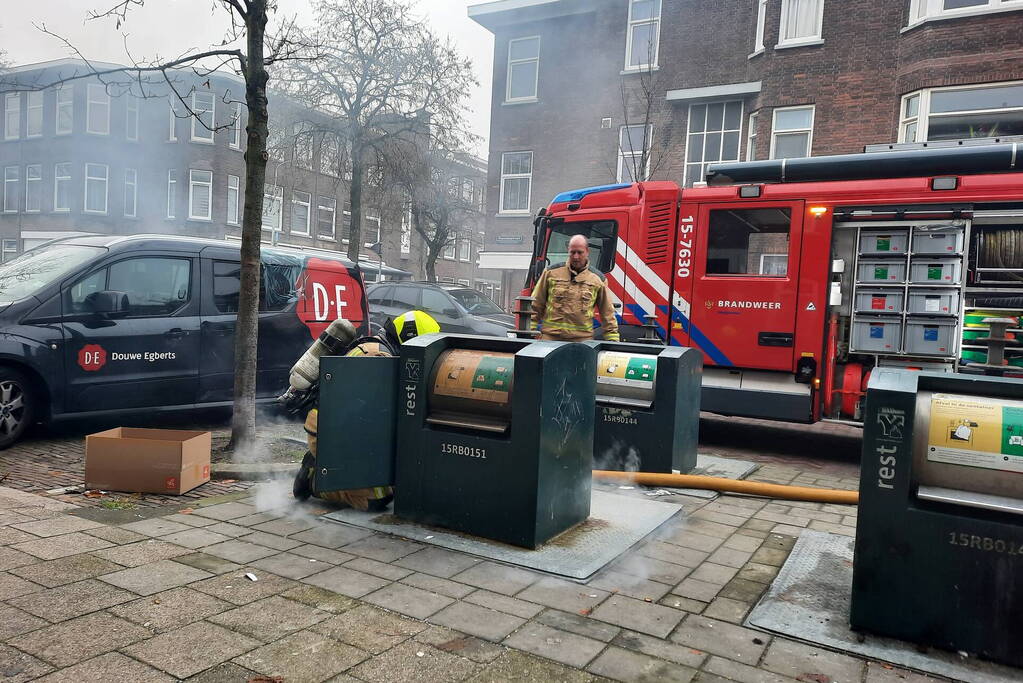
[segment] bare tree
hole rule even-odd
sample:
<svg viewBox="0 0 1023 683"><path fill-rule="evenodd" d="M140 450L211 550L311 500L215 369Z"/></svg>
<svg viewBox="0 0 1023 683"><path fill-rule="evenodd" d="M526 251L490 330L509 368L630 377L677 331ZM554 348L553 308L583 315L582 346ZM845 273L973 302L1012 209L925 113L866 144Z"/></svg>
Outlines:
<svg viewBox="0 0 1023 683"><path fill-rule="evenodd" d="M654 125L665 90L654 67L657 45L651 40L646 47L647 55L645 65L633 72L622 74L619 89L623 124L618 130L617 152L614 168L608 168L614 180L624 182L640 182L648 180L656 174L665 159L666 144L655 144Z"/></svg>
<svg viewBox="0 0 1023 683"><path fill-rule="evenodd" d="M143 62L132 59L133 65L98 69L67 40L41 26L43 32L56 37L85 62L87 68L45 83L29 84L32 89L54 87L73 80L94 79L104 83L108 89L128 91L142 97L154 96L153 86L167 85L186 116L193 116L209 129L215 129L215 122L203 120L202 112L193 111L187 95L197 87L210 88L209 76L222 69L230 69L244 80L244 102L248 111L245 154L246 172L241 240L240 298L235 333L235 375L232 444L236 450L251 448L255 439L255 398L260 270L260 247L269 118L267 92L268 68L283 60L315 57L305 44L295 38L293 22L285 22L278 31L267 33L269 16L277 10L277 0L210 0L213 10L225 12L230 17L230 27L221 44L206 50L192 51L175 59ZM145 5L146 0L118 0L112 7L88 13L89 20L114 20L119 30L131 10ZM191 74L185 81L188 90L182 91L182 74Z"/></svg>
<svg viewBox="0 0 1023 683"><path fill-rule="evenodd" d="M376 152L384 151L395 139L413 139L428 136L454 135L453 122L459 121L469 89L476 84L469 60L460 57L451 43L435 37L411 11L408 0L318 0L315 27L306 41L319 46L320 60L287 62L274 78L294 99L334 119L333 131L344 144L340 157L350 168L340 169L339 176L350 176L349 197L351 216L348 256L357 261L362 240L364 192L368 171Z"/></svg>

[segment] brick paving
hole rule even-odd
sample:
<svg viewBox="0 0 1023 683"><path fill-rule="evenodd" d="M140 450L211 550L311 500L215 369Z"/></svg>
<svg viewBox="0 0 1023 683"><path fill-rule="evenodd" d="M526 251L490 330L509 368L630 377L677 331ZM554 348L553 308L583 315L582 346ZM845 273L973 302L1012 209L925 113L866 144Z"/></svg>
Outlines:
<svg viewBox="0 0 1023 683"><path fill-rule="evenodd" d="M0 676L9 681L244 681L280 675L286 681L579 681L737 681L743 683L926 681L933 679L749 629L741 624L784 563L798 535L806 528L854 534L856 507L726 496L714 499L674 497L686 509L648 539L583 584L317 519L324 507L260 510L254 497L200 506L183 515L167 505L163 515L127 522L114 511L81 508L17 491L52 484L31 476L27 465L13 489L0 489ZM832 426L807 440L814 448L835 441L830 457L811 461L784 453L784 442L797 439L798 427L772 432L751 480L853 489L859 481L856 460L841 456L848 435ZM72 467L81 450L60 439L31 441L35 465ZM749 445L715 441L713 424L707 451L749 459Z"/></svg>

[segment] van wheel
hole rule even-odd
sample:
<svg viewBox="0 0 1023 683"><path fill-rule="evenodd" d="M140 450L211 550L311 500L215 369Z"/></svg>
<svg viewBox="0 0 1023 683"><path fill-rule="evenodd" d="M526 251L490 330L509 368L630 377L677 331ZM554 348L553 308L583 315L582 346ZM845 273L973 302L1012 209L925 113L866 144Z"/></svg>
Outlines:
<svg viewBox="0 0 1023 683"><path fill-rule="evenodd" d="M28 378L16 370L5 368L0 368L0 449L6 449L19 440L32 422L34 418L34 396Z"/></svg>

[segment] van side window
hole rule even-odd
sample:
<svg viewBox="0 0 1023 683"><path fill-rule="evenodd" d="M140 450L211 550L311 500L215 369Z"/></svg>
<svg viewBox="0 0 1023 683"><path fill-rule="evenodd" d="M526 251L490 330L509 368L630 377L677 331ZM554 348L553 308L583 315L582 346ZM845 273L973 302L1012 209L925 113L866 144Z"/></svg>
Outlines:
<svg viewBox="0 0 1023 683"><path fill-rule="evenodd" d="M69 293L68 306L68 313L73 314L92 312L87 303L87 298L92 294L106 289L106 285L107 269L104 268L89 275L72 286Z"/></svg>
<svg viewBox="0 0 1023 683"><path fill-rule="evenodd" d="M220 261L213 261L213 298L216 309L222 313L237 313L239 305L240 281L240 264L236 263Z"/></svg>
<svg viewBox="0 0 1023 683"><path fill-rule="evenodd" d="M129 317L164 316L174 313L189 301L191 281L191 260L182 258L146 257L125 260L110 265L109 270L107 290L123 292L128 296L129 310Z"/></svg>

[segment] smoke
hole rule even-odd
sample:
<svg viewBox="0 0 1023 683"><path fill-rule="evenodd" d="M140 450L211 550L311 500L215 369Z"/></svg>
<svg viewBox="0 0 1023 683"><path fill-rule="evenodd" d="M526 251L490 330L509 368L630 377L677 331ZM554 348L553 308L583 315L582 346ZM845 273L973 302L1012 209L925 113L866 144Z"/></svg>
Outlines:
<svg viewBox="0 0 1023 683"><path fill-rule="evenodd" d="M598 455L594 455L594 469L615 471L632 472L639 471L641 462L639 453L634 446L625 443L618 439L614 439L611 446Z"/></svg>

